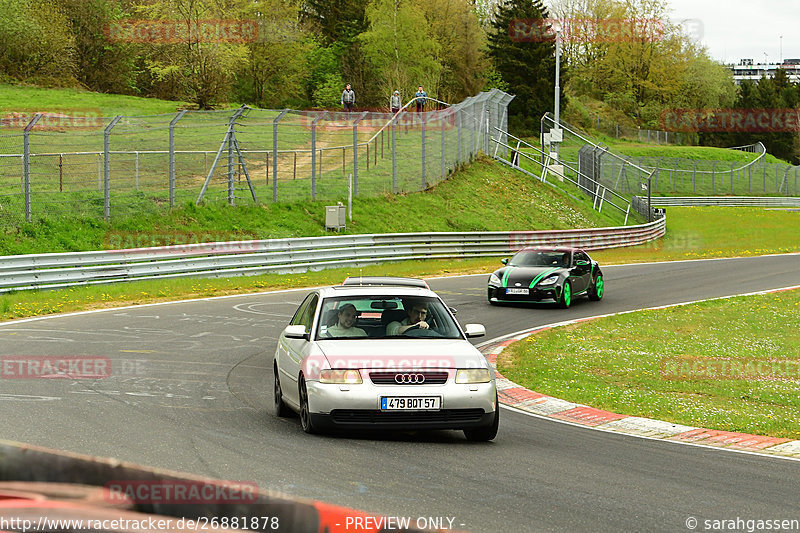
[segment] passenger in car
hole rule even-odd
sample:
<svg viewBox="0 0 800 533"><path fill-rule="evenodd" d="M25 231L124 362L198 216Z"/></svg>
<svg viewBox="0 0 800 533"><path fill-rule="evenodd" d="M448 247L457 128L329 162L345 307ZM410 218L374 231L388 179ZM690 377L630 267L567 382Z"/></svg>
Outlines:
<svg viewBox="0 0 800 533"><path fill-rule="evenodd" d="M367 336L367 333L362 329L355 326L358 314L356 307L352 304L348 303L339 308L337 314L337 323L328 327L326 333L326 337L358 337Z"/></svg>
<svg viewBox="0 0 800 533"><path fill-rule="evenodd" d="M410 301L406 307L408 316L399 322L395 321L388 324L386 331L387 336L392 336L401 335L410 329L418 328L421 329L429 329L429 325L426 321L428 310L428 304L424 301Z"/></svg>

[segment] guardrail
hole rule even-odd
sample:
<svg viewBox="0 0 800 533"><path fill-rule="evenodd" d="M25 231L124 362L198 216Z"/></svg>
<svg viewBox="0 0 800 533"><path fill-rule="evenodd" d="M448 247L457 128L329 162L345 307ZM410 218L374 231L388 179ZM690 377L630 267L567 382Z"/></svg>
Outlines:
<svg viewBox="0 0 800 533"><path fill-rule="evenodd" d="M459 258L506 255L526 246L547 245L580 247L588 250L637 245L662 237L666 231L665 218L638 226L549 231L406 233L318 237L180 245L149 248L10 256L0 257L0 292L33 289L52 289L83 285L162 278L193 277L223 277L269 273L295 273L334 267L354 266L404 260Z"/></svg>
<svg viewBox="0 0 800 533"><path fill-rule="evenodd" d="M651 197L651 205L656 206L719 206L742 207L752 206L757 207L800 207L800 197L740 197L736 196L728 197L654 197Z"/></svg>

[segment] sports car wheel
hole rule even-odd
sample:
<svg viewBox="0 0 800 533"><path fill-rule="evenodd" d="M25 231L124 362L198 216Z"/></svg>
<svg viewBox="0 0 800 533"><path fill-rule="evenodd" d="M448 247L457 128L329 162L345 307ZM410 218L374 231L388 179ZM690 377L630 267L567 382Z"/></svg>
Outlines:
<svg viewBox="0 0 800 533"><path fill-rule="evenodd" d="M588 293L588 298L593 301L598 301L602 299L604 292L604 281L602 275L598 275L595 279L593 284Z"/></svg>
<svg viewBox="0 0 800 533"><path fill-rule="evenodd" d="M301 427L305 433L312 434L316 433L316 428L314 428L310 415L307 390L304 378L301 376L299 384L300 414L300 419Z"/></svg>
<svg viewBox="0 0 800 533"><path fill-rule="evenodd" d="M290 410L283 401L280 380L278 372L277 365L274 365L274 407L274 414L279 417L286 417L290 415Z"/></svg>
<svg viewBox="0 0 800 533"><path fill-rule="evenodd" d="M483 442L493 440L497 434L499 426L499 419L500 405L496 401L496 406L495 415L492 423L486 426L472 429L465 429L464 433L467 440L477 442Z"/></svg>
<svg viewBox="0 0 800 533"><path fill-rule="evenodd" d="M570 307L572 300L572 296L571 283L566 280L562 291L561 296L559 303L560 307L565 309Z"/></svg>

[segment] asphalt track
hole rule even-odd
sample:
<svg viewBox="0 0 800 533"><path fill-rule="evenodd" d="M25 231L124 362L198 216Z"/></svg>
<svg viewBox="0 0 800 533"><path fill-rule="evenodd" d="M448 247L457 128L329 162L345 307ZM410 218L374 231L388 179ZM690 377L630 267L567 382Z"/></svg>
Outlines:
<svg viewBox="0 0 800 533"><path fill-rule="evenodd" d="M263 489L400 517L451 517L456 529L478 532L581 531L690 531L686 520L698 519L695 531L706 531L704 520L800 520L800 462L607 433L546 420L503 409L498 439L490 443L468 443L458 431L347 434L321 437L303 435L297 419L278 419L269 414L271 383L270 363L277 336L307 291L303 290L147 306L0 324L0 355L64 355L110 358L113 374L102 380L0 379L0 438L231 480L255 481ZM485 275L431 280L430 285L459 311L459 321L485 323L488 339L536 326L573 318L800 284L800 255L605 267L607 294L600 304L580 298L569 311L546 306L490 307L485 300Z"/></svg>

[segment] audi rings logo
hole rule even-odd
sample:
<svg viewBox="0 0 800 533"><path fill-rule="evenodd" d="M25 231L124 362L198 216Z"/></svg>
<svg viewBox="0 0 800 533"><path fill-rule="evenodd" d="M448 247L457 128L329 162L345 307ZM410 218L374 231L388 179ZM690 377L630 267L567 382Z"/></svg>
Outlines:
<svg viewBox="0 0 800 533"><path fill-rule="evenodd" d="M395 382L399 384L421 384L425 382L425 378L424 374L418 373L404 373L400 374L396 374L394 378Z"/></svg>

